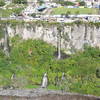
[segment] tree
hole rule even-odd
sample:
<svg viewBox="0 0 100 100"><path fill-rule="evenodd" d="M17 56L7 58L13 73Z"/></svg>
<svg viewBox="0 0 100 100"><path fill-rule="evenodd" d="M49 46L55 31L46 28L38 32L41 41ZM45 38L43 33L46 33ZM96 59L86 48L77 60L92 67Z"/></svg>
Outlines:
<svg viewBox="0 0 100 100"><path fill-rule="evenodd" d="M100 69L99 67L96 71L96 77L99 78L100 78Z"/></svg>
<svg viewBox="0 0 100 100"><path fill-rule="evenodd" d="M37 1L39 2L39 5L41 5L45 2L42 0Z"/></svg>
<svg viewBox="0 0 100 100"><path fill-rule="evenodd" d="M70 16L69 15L72 13L69 11L67 11L65 15L66 18Z"/></svg>
<svg viewBox="0 0 100 100"><path fill-rule="evenodd" d="M27 0L12 0L13 3L18 4L27 4Z"/></svg>
<svg viewBox="0 0 100 100"><path fill-rule="evenodd" d="M75 3L68 1L60 1L56 2L62 5L69 6L74 6L75 4Z"/></svg>
<svg viewBox="0 0 100 100"><path fill-rule="evenodd" d="M63 12L61 15L61 18L65 17L64 16Z"/></svg>
<svg viewBox="0 0 100 100"><path fill-rule="evenodd" d="M74 6L76 4L74 3L69 1L65 1L64 4L68 6Z"/></svg>
<svg viewBox="0 0 100 100"><path fill-rule="evenodd" d="M36 17L36 13L32 13L31 15L34 19Z"/></svg>
<svg viewBox="0 0 100 100"><path fill-rule="evenodd" d="M76 11L75 13L76 17L79 13L79 11Z"/></svg>
<svg viewBox="0 0 100 100"><path fill-rule="evenodd" d="M85 6L87 4L83 1L82 1L80 2L79 3L80 6Z"/></svg>
<svg viewBox="0 0 100 100"><path fill-rule="evenodd" d="M5 2L2 0L0 0L0 7L5 5Z"/></svg>
<svg viewBox="0 0 100 100"><path fill-rule="evenodd" d="M20 15L23 9L24 8L15 8L17 9L13 9L14 14L19 15Z"/></svg>

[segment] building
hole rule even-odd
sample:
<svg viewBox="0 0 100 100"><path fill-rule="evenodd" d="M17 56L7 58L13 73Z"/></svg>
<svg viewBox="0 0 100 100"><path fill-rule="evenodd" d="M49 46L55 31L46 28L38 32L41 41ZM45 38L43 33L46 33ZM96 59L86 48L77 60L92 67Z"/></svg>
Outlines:
<svg viewBox="0 0 100 100"><path fill-rule="evenodd" d="M5 0L3 1L11 3L13 1L11 0Z"/></svg>
<svg viewBox="0 0 100 100"><path fill-rule="evenodd" d="M90 2L100 2L100 0L83 0L81 1Z"/></svg>

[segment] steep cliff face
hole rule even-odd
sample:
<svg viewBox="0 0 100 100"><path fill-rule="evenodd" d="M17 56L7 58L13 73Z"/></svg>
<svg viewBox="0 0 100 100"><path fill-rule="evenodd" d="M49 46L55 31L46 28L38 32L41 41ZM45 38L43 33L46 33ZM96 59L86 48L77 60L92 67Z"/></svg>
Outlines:
<svg viewBox="0 0 100 100"><path fill-rule="evenodd" d="M27 40L28 39L40 39L52 44L52 45L57 46L58 40L58 36L60 33L61 43L61 48L65 50L67 53L67 50L82 49L83 49L84 45L84 44L88 44L95 47L96 46L100 47L100 27L96 27L95 25L90 26L87 24L83 24L79 25L75 24L73 25L59 26L59 28L56 24L54 25L47 26L41 25L31 25L27 23L28 24L20 25L22 24L17 25L14 27L10 25L8 25L8 33L10 37L12 37L16 35L18 35L22 37L22 38Z"/></svg>

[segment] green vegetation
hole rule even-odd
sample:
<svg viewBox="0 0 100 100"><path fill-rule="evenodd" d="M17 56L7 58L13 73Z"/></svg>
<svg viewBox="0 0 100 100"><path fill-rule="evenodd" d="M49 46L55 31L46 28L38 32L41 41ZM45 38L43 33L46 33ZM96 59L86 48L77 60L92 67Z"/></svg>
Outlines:
<svg viewBox="0 0 100 100"><path fill-rule="evenodd" d="M40 86L42 77L45 72L49 73L48 74L49 80L49 84L48 88L51 89L64 89L65 91L82 93L83 94L87 94L100 95L100 91L99 93L100 88L98 88L100 84L100 79L96 77L96 69L100 67L100 49L98 48L94 48L86 46L85 45L85 50L84 52L80 51L76 52L77 53L69 56L71 57L65 59L57 60L55 56L56 48L46 43L41 40L22 40L20 37L16 36L13 38L11 38L11 46L10 57L5 56L1 49L0 52L0 87L5 86L12 86L20 88L36 88ZM63 72L65 72L66 76L66 81L65 81L61 84L56 84L56 83L55 79L57 76L60 81ZM11 79L11 77L14 73L15 77L14 79Z"/></svg>
<svg viewBox="0 0 100 100"><path fill-rule="evenodd" d="M32 27L35 25L40 26L49 27L54 25L58 27L60 26L60 23L56 22L52 22L42 21L35 21L27 22L20 20L19 21L15 20L0 20L0 25L2 26L4 24L8 23L8 25L12 25L10 26L15 27L16 25L20 25L29 24L31 28ZM84 22L79 20L71 23L64 23L65 26L69 26L67 25L71 26L76 25L83 25L87 24L89 26L94 27L94 26L98 28L99 26L100 28L100 22L95 23L93 22ZM70 13L69 11L68 14ZM67 16L67 13L66 14Z"/></svg>
<svg viewBox="0 0 100 100"><path fill-rule="evenodd" d="M25 8L16 8L18 9L14 9L12 10L15 15L17 15L21 14L21 11Z"/></svg>
<svg viewBox="0 0 100 100"><path fill-rule="evenodd" d="M0 7L5 5L5 4L4 0L0 0Z"/></svg>
<svg viewBox="0 0 100 100"><path fill-rule="evenodd" d="M45 2L42 0L37 1L39 2L39 5L41 5Z"/></svg>
<svg viewBox="0 0 100 100"><path fill-rule="evenodd" d="M25 8L15 8L13 9L0 9L0 17L8 17L13 14L17 15L21 13L21 11Z"/></svg>
<svg viewBox="0 0 100 100"><path fill-rule="evenodd" d="M80 2L79 3L80 6L85 6L87 4L83 1L82 1Z"/></svg>
<svg viewBox="0 0 100 100"><path fill-rule="evenodd" d="M80 2L82 0L77 0L75 1Z"/></svg>
<svg viewBox="0 0 100 100"><path fill-rule="evenodd" d="M75 4L75 3L68 1L57 1L57 3L62 5L63 6L74 6Z"/></svg>
<svg viewBox="0 0 100 100"><path fill-rule="evenodd" d="M66 14L69 10L71 13L72 14L76 14L76 12L79 12L79 14L98 14L98 9L92 8L73 8L75 9L71 8L60 7L58 8L53 8L52 14Z"/></svg>
<svg viewBox="0 0 100 100"><path fill-rule="evenodd" d="M0 9L0 16L3 17L8 17L13 13L12 10L8 10Z"/></svg>
<svg viewBox="0 0 100 100"><path fill-rule="evenodd" d="M19 8L26 7L26 5L24 4L17 4L11 3L7 5L6 6L7 9L12 8Z"/></svg>
<svg viewBox="0 0 100 100"><path fill-rule="evenodd" d="M3 30L2 26L1 28L0 26L0 40L3 36L4 38Z"/></svg>
<svg viewBox="0 0 100 100"><path fill-rule="evenodd" d="M31 15L34 19L36 17L36 13L32 13Z"/></svg>
<svg viewBox="0 0 100 100"><path fill-rule="evenodd" d="M26 4L27 2L27 0L12 0L13 3L18 4Z"/></svg>

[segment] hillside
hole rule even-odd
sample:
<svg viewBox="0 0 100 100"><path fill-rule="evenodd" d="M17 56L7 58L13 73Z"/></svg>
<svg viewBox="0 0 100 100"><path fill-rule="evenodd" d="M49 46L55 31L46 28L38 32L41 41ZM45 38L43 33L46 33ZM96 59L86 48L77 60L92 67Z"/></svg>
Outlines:
<svg viewBox="0 0 100 100"><path fill-rule="evenodd" d="M98 9L94 8L73 8L75 9L72 8L61 7L57 8L53 8L52 14L56 15L56 14L60 15L58 14L76 14L74 15L83 14L98 14Z"/></svg>
<svg viewBox="0 0 100 100"><path fill-rule="evenodd" d="M16 36L12 38L11 37L10 44L10 55L9 57L5 56L2 50L0 50L0 87L7 88L11 87L12 86L15 88L36 88L40 86L42 77L45 72L47 72L49 80L49 83L48 88L51 89L62 90L70 92L76 92L84 94L90 94L100 96L100 91L99 93L100 88L99 87L100 80L97 76L96 78L96 69L99 69L100 65L100 50L97 48L85 47L85 52L79 51L72 55L68 55L63 59L58 60L56 56L56 52L57 52L56 48L51 45L46 43L41 40L30 40L32 39L27 40L23 40L17 36ZM63 82L61 82L61 77L63 72L65 72L66 80Z"/></svg>

